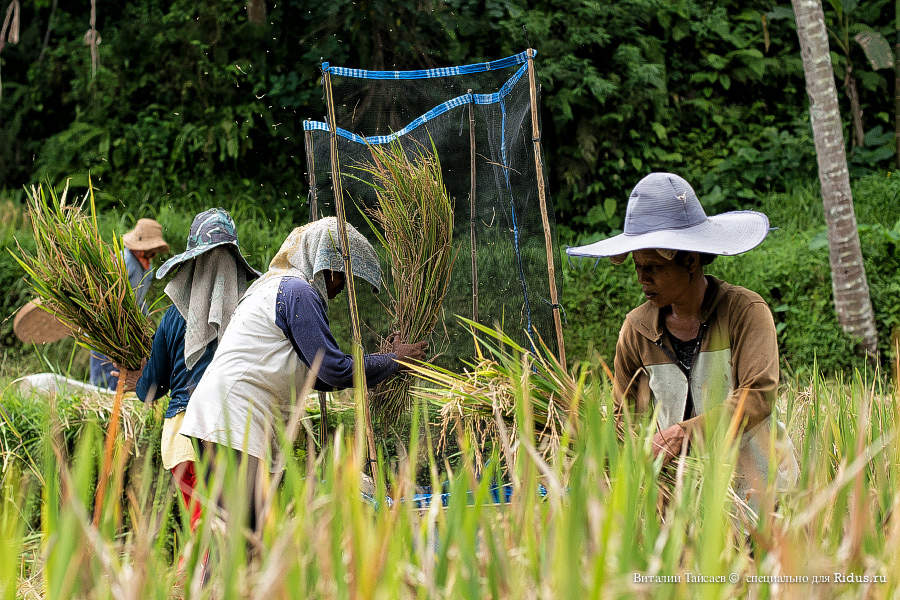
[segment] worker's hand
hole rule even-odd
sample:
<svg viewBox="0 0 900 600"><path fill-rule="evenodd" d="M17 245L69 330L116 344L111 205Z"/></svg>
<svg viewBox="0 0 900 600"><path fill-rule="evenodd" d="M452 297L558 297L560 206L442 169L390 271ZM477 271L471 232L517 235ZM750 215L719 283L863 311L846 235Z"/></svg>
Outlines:
<svg viewBox="0 0 900 600"><path fill-rule="evenodd" d="M655 458L662 452L664 455L664 464L680 455L686 447L687 438L686 429L679 423L677 423L655 434L652 441L652 450Z"/></svg>
<svg viewBox="0 0 900 600"><path fill-rule="evenodd" d="M425 359L425 352L428 348L428 344L425 340L415 343L407 343L403 342L399 332L394 332L386 338L391 347L390 351L397 355L397 359L401 361L417 360L420 361Z"/></svg>
<svg viewBox="0 0 900 600"><path fill-rule="evenodd" d="M135 391L137 381L139 380L147 360L143 360L140 368L136 370L129 370L121 368L119 365L114 365L116 370L112 371L110 374L115 377L119 377L123 370L125 374L124 389L124 393Z"/></svg>

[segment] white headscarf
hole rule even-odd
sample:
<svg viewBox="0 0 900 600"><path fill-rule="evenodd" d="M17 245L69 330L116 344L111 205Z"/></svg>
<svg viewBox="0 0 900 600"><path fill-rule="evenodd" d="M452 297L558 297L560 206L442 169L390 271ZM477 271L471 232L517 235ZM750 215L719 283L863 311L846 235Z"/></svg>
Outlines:
<svg viewBox="0 0 900 600"><path fill-rule="evenodd" d="M222 246L211 249L182 264L178 272L166 286L165 291L187 323L184 341L184 357L186 368L192 369L205 352L209 342L221 339L241 296L247 287L247 270L239 264L234 255L227 247Z"/></svg>
<svg viewBox="0 0 900 600"><path fill-rule="evenodd" d="M292 230L270 263L268 270L246 291L248 295L264 282L274 277L294 276L303 279L312 285L323 299L327 301L327 290L323 274L324 270L344 272L344 264L340 249L340 241L336 217L327 217ZM381 270L376 252L368 240L351 225L347 223L347 231L353 274L365 280L378 290L381 284Z"/></svg>

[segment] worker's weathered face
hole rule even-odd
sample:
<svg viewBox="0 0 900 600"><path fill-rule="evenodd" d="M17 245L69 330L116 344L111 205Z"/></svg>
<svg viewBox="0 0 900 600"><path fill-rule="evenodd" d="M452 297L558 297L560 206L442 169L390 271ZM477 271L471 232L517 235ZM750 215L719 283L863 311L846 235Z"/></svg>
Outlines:
<svg viewBox="0 0 900 600"><path fill-rule="evenodd" d="M691 281L691 269L673 260L666 260L655 249L634 251L633 256L637 277L646 298L661 308L672 304L688 294ZM688 259L693 260L693 264L698 264L698 256L693 256Z"/></svg>
<svg viewBox="0 0 900 600"><path fill-rule="evenodd" d="M326 270L322 272L325 280L328 299L333 299L345 288L345 276L343 272Z"/></svg>
<svg viewBox="0 0 900 600"><path fill-rule="evenodd" d="M158 254L155 250L148 251L136 250L131 251L134 256L145 270L149 269L153 258Z"/></svg>

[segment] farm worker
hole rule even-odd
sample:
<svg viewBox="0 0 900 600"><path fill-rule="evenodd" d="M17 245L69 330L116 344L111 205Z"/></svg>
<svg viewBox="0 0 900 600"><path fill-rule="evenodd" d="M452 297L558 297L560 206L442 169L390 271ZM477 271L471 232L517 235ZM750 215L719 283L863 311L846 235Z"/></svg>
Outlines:
<svg viewBox="0 0 900 600"><path fill-rule="evenodd" d="M738 211L707 217L689 182L672 173L650 173L635 186L628 200L623 234L583 246L566 249L569 256L608 257L618 265L631 253L639 283L648 301L629 312L621 328L614 358L616 390L638 411L657 409L658 430L652 441L654 456L663 453L665 462L682 453L692 439L703 433L704 421L715 408L722 407L732 416L741 402L740 426L741 438L735 470L734 491L754 508L769 479L770 423L776 427L774 489L781 491L796 482L798 466L782 424L771 420L779 377L779 360L775 325L769 307L757 293L704 274L704 267L718 255L735 255L751 250L761 243L769 231L768 218L760 212Z"/></svg>
<svg viewBox="0 0 900 600"><path fill-rule="evenodd" d="M137 303L147 315L146 297L153 279L152 260L159 254L168 253L169 247L162 235L162 227L157 221L147 218L138 219L134 228L123 236L123 256L130 284L135 292ZM115 390L119 379L111 374L116 368L108 357L93 350L90 356L90 382L99 387Z"/></svg>
<svg viewBox="0 0 900 600"><path fill-rule="evenodd" d="M354 358L340 350L329 328L326 301L336 297L346 285L336 218L328 217L293 230L272 260L267 271L250 288L242 299L210 365L196 389L188 406L181 433L210 443L203 446L216 454L233 449L238 460L247 460L251 494L251 519L256 519L255 511L260 510L257 470L259 461L271 461L276 457L275 433L286 422L291 403L300 391L317 356L322 356L314 388L325 391L353 386ZM364 366L368 385L373 386L397 373L401 367L397 360L424 359L427 342L405 343L393 336L391 353L365 355ZM381 270L376 252L364 236L348 223L347 232L353 274L379 290L381 282Z"/></svg>
<svg viewBox="0 0 900 600"><path fill-rule="evenodd" d="M170 398L165 415L161 439L161 457L164 468L171 471L189 512L191 530L195 529L201 513L199 503L191 499L196 484L195 455L191 441L178 433L192 394L210 362L242 294L251 280L259 276L241 253L234 222L225 209L213 208L198 214L192 222L185 251L171 258L158 269L157 278L161 279L174 270L175 274L164 290L174 304L165 313L155 333L150 356L134 386L126 380L126 388L133 388L142 401L154 401L168 393Z"/></svg>

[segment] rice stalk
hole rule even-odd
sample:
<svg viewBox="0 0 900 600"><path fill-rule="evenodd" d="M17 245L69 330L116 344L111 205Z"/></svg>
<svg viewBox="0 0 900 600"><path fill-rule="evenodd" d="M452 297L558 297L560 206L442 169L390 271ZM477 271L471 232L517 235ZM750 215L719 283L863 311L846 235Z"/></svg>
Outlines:
<svg viewBox="0 0 900 600"><path fill-rule="evenodd" d="M458 317L471 330L476 349L476 360L469 362L460 374L431 364L409 365L410 371L430 385L413 388L412 395L429 403L438 410L440 433L437 446L439 453L448 450L452 441L467 438L473 441L475 466L480 473L485 467L485 458L491 456L492 449L502 445L513 449L502 470L510 470L523 446L519 437L533 430L533 446L541 460L551 465L569 457L581 433L587 409L597 410L621 444L634 434L635 426L624 407L614 400L599 405L584 402L585 394L595 394L593 377L586 365L579 366L573 375L539 337L534 343L537 352L529 351L501 331ZM694 471L700 470L700 462L691 456L665 464L659 473L660 489L660 510L664 509L676 488L678 466ZM526 427L523 418L530 420L532 427ZM526 402L525 411L518 408Z"/></svg>
<svg viewBox="0 0 900 600"><path fill-rule="evenodd" d="M528 389L529 414L534 426L535 446L542 459L552 463L564 450L564 438L572 439L577 433L584 377L571 375L550 352L530 353L505 334L460 317L471 328L476 347L476 360L468 363L460 374L432 365L410 365L412 372L432 385L416 387L412 395L433 404L439 411L441 432L438 442L438 451L445 451L450 441L468 435L475 443L475 461L479 471L484 467L483 458L491 453L489 448L498 438L498 418L508 425L513 446L521 430L516 406L517 402L526 399L518 397L518 390ZM475 330L492 337L493 342L478 336ZM621 419L616 418L621 433Z"/></svg>
<svg viewBox="0 0 900 600"><path fill-rule="evenodd" d="M370 146L371 162L355 167L364 177L356 177L374 188L378 203L367 211L375 232L388 257L391 275L387 286L390 299L388 309L391 319L391 331L398 332L403 341L416 341L427 339L433 331L440 315L442 303L448 291L455 257L452 244L454 208L443 181L440 161L434 144L430 150L423 146L408 154L398 141L385 146ZM377 418L389 422L408 411L410 406L410 376L404 373L376 386L372 403ZM390 339L382 342L380 350L385 353L391 350Z"/></svg>
<svg viewBox="0 0 900 600"><path fill-rule="evenodd" d="M79 203L67 204L68 185L60 196L49 186L33 186L27 192L28 211L36 247L33 254L16 242L18 253L10 252L25 272L30 287L43 301L42 307L68 327L77 343L106 355L115 363L129 369L138 369L142 359L150 354L153 326L138 305L127 275L121 239L115 237L110 245L102 239L98 227L92 187L89 180L89 190Z"/></svg>

